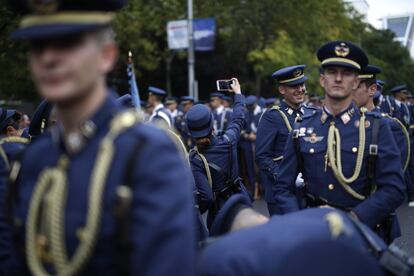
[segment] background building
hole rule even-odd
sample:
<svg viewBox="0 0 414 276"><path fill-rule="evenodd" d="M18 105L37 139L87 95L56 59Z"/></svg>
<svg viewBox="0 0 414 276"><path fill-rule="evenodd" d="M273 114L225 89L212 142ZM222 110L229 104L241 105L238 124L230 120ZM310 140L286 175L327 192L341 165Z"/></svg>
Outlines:
<svg viewBox="0 0 414 276"><path fill-rule="evenodd" d="M414 42L413 44L414 36L414 13L409 14L397 15L383 17L382 20L384 29L388 29L392 31L396 36L396 40L409 49L412 58L414 58Z"/></svg>

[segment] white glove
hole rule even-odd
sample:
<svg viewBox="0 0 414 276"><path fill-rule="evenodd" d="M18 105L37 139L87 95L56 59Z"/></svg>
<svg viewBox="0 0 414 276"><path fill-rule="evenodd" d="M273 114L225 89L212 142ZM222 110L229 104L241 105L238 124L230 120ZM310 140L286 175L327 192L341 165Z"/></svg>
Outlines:
<svg viewBox="0 0 414 276"><path fill-rule="evenodd" d="M295 184L296 182L296 187L300 187L304 186L304 180L302 176L302 173L299 173L297 176L296 180Z"/></svg>

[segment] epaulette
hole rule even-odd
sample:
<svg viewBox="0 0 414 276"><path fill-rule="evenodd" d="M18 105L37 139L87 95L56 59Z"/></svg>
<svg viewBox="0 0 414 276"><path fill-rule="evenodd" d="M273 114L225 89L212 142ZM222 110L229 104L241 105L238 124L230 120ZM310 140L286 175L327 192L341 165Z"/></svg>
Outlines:
<svg viewBox="0 0 414 276"><path fill-rule="evenodd" d="M369 116L375 118L381 118L386 116L382 115L384 113L372 112L365 112L365 116Z"/></svg>
<svg viewBox="0 0 414 276"><path fill-rule="evenodd" d="M320 109L312 106L308 106L306 105L302 107L304 107L304 108L313 110L317 110Z"/></svg>
<svg viewBox="0 0 414 276"><path fill-rule="evenodd" d="M321 109L315 108L313 108L312 112L310 112L302 116L302 119L307 119L312 117L318 114Z"/></svg>

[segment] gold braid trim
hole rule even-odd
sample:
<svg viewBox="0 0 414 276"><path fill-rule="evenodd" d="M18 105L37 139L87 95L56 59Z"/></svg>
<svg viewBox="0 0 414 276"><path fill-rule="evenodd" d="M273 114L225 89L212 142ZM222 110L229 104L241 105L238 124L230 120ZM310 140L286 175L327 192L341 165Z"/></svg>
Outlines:
<svg viewBox="0 0 414 276"><path fill-rule="evenodd" d="M401 121L393 117L392 117L388 114L384 113L385 116L395 121L399 124L406 139L407 147L407 154L403 168L405 172L408 167L410 159L411 145L409 134L406 128Z"/></svg>
<svg viewBox="0 0 414 276"><path fill-rule="evenodd" d="M48 255L49 248L51 254L51 262L56 270L56 275L75 275L79 274L92 255L95 246L101 220L103 195L107 178L115 152L114 141L120 134L142 120L138 113L131 111L126 111L115 116L111 123L109 132L101 141L92 173L89 188L89 199L85 226L82 230L79 244L72 258L69 260L65 244L65 230L64 219L67 196L67 181L66 172L70 162L66 156L61 156L57 167L45 169L40 175L31 200L27 221L26 236L26 253L30 271L35 275L49 275L42 264L42 257ZM50 241L50 247L40 247L38 242L40 238ZM39 227L39 220L45 216L49 217Z"/></svg>
<svg viewBox="0 0 414 276"><path fill-rule="evenodd" d="M330 162L330 165L335 176L344 189L352 196L360 200L364 200L366 197L358 193L350 187L351 183L358 179L361 171L363 161L365 146L365 112L362 112L359 124L359 142L358 153L355 168L353 175L349 178L345 177L342 170L341 151L341 142L339 130L335 127L335 123L331 122L328 133L327 152L328 161Z"/></svg>
<svg viewBox="0 0 414 276"><path fill-rule="evenodd" d="M209 167L208 162L204 155L199 152L197 146L194 147L196 153L201 159L204 165L207 176L208 182L211 188L212 187L213 187L211 172Z"/></svg>
<svg viewBox="0 0 414 276"><path fill-rule="evenodd" d="M0 158L2 158L5 163L6 166L9 171L10 168L10 162L8 158L6 153L0 143Z"/></svg>
<svg viewBox="0 0 414 276"><path fill-rule="evenodd" d="M0 144L9 143L18 143L27 144L31 141L29 139L22 137L13 136L11 137L7 137L3 138L0 140Z"/></svg>
<svg viewBox="0 0 414 276"><path fill-rule="evenodd" d="M280 114L285 123L286 126L290 134L291 130L292 132L292 127L285 113L282 110L281 111L279 106L276 105L271 108L278 111L279 111Z"/></svg>

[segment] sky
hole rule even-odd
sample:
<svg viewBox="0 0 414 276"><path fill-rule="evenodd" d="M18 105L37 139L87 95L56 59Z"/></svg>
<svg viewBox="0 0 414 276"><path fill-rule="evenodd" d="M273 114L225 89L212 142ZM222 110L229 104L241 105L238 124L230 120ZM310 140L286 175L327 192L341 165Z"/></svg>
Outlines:
<svg viewBox="0 0 414 276"><path fill-rule="evenodd" d="M392 15L397 15L410 13L414 13L414 0L366 0L369 5L368 16L368 20L371 24L377 28L382 28L382 23L379 19L382 17Z"/></svg>

